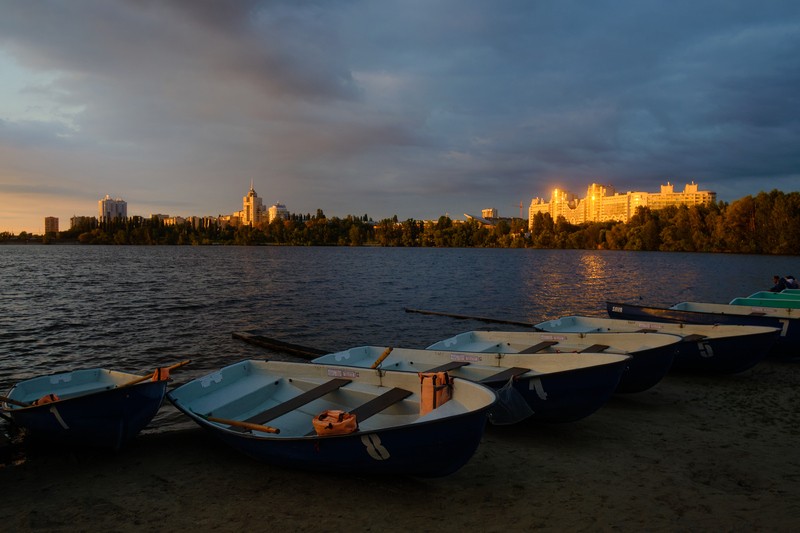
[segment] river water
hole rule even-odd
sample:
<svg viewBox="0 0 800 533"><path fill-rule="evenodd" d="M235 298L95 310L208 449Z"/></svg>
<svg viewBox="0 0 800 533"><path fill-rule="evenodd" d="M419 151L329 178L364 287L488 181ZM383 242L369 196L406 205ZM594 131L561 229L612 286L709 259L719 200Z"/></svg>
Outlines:
<svg viewBox="0 0 800 533"><path fill-rule="evenodd" d="M103 367L142 373L189 358L193 363L173 373L176 384L245 358L286 358L231 338L233 332L255 330L274 338L333 351L363 345L422 348L438 340L472 329L522 329L517 327L405 312L410 308L534 323L571 314L606 316L605 300L664 305L685 301L723 302L771 287L772 274L800 274L799 257L571 250L300 247L169 247L0 245L0 391L5 392L17 381L35 376L80 368ZM166 403L147 431L161 431L192 425Z"/></svg>

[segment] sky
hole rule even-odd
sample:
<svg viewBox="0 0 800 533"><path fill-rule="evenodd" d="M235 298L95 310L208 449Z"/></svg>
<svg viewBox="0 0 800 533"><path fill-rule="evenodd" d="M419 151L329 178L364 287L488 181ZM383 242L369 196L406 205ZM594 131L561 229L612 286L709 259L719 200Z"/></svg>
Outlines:
<svg viewBox="0 0 800 533"><path fill-rule="evenodd" d="M214 216L239 211L251 184L266 206L282 202L290 212L374 218L459 219L493 207L503 216L524 216L533 197L549 200L552 188L568 189L582 198L590 183L610 184L618 191L657 191L669 181L677 192L692 181L727 202L774 189L800 191L800 2L761 0L514 0L283 0L40 0L0 0L0 231L43 233L45 216L57 216L64 231L72 216L97 216L97 202L107 194L127 201L129 215Z"/></svg>

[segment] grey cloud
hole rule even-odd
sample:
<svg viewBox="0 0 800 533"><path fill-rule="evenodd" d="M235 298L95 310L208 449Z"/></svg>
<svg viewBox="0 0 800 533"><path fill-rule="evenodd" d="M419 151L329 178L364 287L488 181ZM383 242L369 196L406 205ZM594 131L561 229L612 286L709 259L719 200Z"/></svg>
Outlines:
<svg viewBox="0 0 800 533"><path fill-rule="evenodd" d="M265 184L260 188L305 212L335 204L350 212L374 211L367 204L382 205L401 216L422 216L438 199L469 204L449 211L475 210L491 199L546 195L554 183L581 193L592 180L613 184L620 190L655 190L661 182L695 179L734 197L755 192L765 175L790 186L797 175L800 134L800 3L775 1L658 2L654 0L582 2L475 1L397 2L252 1L242 2L132 0L128 2L54 1L46 2L8 2L0 19L0 46L29 68L59 71L52 100L78 112L69 140L57 133L71 128L66 120L48 134L36 124L0 124L0 135L9 143L51 146L61 142L86 148L87 167L99 174L113 170L116 183L134 183L143 199L160 186L177 195L188 189L204 199L204 213L218 210L207 203L227 193L234 204L251 177Z"/></svg>

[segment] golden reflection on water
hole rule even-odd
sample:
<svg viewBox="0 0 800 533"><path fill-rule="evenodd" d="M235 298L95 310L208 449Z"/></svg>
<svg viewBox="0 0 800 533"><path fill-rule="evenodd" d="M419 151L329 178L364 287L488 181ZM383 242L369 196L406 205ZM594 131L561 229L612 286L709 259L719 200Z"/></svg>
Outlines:
<svg viewBox="0 0 800 533"><path fill-rule="evenodd" d="M606 316L606 301L641 302L656 306L669 306L681 301L692 300L726 302L725 298L736 288L724 285L720 288L702 281L710 271L721 271L717 264L727 258L714 256L688 256L684 255L640 252L635 255L605 251L580 251L558 250L533 252L523 274L525 291L521 298L525 320L533 324L569 315Z"/></svg>
<svg viewBox="0 0 800 533"><path fill-rule="evenodd" d="M589 255L587 254L580 258L579 267L584 271L583 280L590 282L600 280L608 277L606 271L607 263L603 257L598 255Z"/></svg>

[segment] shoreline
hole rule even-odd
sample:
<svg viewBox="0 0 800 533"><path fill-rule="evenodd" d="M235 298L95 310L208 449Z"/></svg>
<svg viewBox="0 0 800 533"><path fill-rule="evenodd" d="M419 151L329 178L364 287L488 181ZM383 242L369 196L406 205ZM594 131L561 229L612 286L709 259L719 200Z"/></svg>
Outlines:
<svg viewBox="0 0 800 533"><path fill-rule="evenodd" d="M284 529L302 531L337 530L376 530L505 531L536 530L695 531L794 531L800 514L800 412L797 408L800 386L800 365L770 358L744 373L725 376L669 375L653 388L638 394L618 395L593 415L572 424L489 426L475 455L463 469L443 478L341 476L287 469L260 463L232 451L199 428L142 434L120 452L31 448L24 464L0 468L0 484L6 488L0 522L13 531L103 530L108 531L215 529L221 531Z"/></svg>

